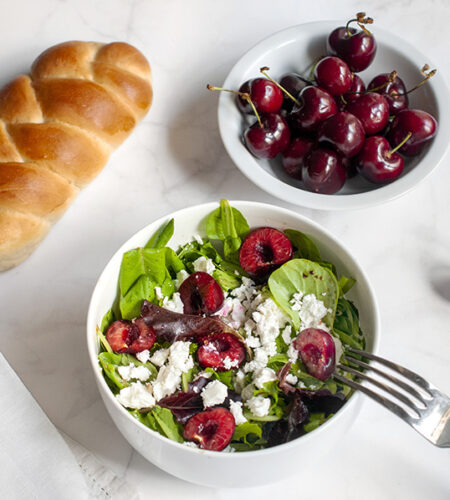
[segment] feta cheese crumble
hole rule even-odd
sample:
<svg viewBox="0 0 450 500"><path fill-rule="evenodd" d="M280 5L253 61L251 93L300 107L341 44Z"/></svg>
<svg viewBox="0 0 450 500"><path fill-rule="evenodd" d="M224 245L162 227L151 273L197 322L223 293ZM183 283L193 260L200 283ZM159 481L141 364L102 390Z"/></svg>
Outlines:
<svg viewBox="0 0 450 500"><path fill-rule="evenodd" d="M235 424L238 425L247 422L247 418L243 415L243 406L242 402L230 400L230 411L232 414L235 420Z"/></svg>
<svg viewBox="0 0 450 500"><path fill-rule="evenodd" d="M223 403L226 398L228 394L228 390L227 386L218 380L214 380L206 385L202 391L201 395L203 402L205 408L211 407Z"/></svg>
<svg viewBox="0 0 450 500"><path fill-rule="evenodd" d="M181 381L181 370L169 364L160 367L156 380L153 383L153 394L156 400L157 401L173 393L180 387Z"/></svg>
<svg viewBox="0 0 450 500"><path fill-rule="evenodd" d="M119 374L123 380L128 381L132 379L140 380L142 383L150 378L151 372L144 366L137 366L132 363L128 364L130 365L124 366L119 366L118 369Z"/></svg>
<svg viewBox="0 0 450 500"><path fill-rule="evenodd" d="M207 258L203 256L201 256L193 262L194 271L197 272L204 272L209 274L212 275L216 268L212 260Z"/></svg>
<svg viewBox="0 0 450 500"><path fill-rule="evenodd" d="M174 281L174 285L177 291L179 289L182 283L185 279L189 277L189 273L185 270L183 269L178 272Z"/></svg>
<svg viewBox="0 0 450 500"><path fill-rule="evenodd" d="M332 312L331 310L325 307L324 303L313 294L304 295L300 292L294 293L292 298L290 301L291 306L294 311L298 311L301 322L301 329L312 328L320 328L328 332L330 331L329 327L321 321L327 314Z"/></svg>
<svg viewBox="0 0 450 500"><path fill-rule="evenodd" d="M263 417L268 415L270 409L271 403L270 398L265 398L262 396L255 396L250 399L244 404L248 407L252 414L258 417Z"/></svg>
<svg viewBox="0 0 450 500"><path fill-rule="evenodd" d="M148 349L145 350L137 353L136 352L136 357L139 361L143 363L147 363L149 361L150 357L150 353Z"/></svg>
<svg viewBox="0 0 450 500"><path fill-rule="evenodd" d="M277 378L276 374L274 370L269 368L263 368L254 372L253 378L253 382L257 388L262 389L263 389L265 383L268 382L277 380Z"/></svg>
<svg viewBox="0 0 450 500"><path fill-rule="evenodd" d="M158 367L161 367L166 361L169 355L169 349L158 349L149 359L151 363Z"/></svg>
<svg viewBox="0 0 450 500"><path fill-rule="evenodd" d="M162 306L167 309L174 312L180 313L184 313L184 305L178 292L173 293L171 300L165 297L164 297Z"/></svg>
<svg viewBox="0 0 450 500"><path fill-rule="evenodd" d="M155 406L155 399L152 394L151 389L148 385L144 386L141 382L132 382L129 386L124 388L120 390L120 393L116 396L120 404L128 408L136 409L140 409Z"/></svg>

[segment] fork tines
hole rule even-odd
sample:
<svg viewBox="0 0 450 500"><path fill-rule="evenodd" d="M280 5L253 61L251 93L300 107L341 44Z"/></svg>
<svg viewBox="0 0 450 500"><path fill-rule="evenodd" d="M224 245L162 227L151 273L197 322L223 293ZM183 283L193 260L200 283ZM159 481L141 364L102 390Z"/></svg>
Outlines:
<svg viewBox="0 0 450 500"><path fill-rule="evenodd" d="M333 376L336 380L364 393L387 408L408 423L430 441L438 446L450 446L450 399L419 375L402 366L370 353L353 348L348 348L347 351L385 366L392 371L402 376L405 380L399 378L354 356L346 354L343 359L352 365L374 373L389 381L389 385L378 379L370 376L352 367L341 363L337 365L337 369ZM364 385L339 374L337 370L345 372L353 375L366 382ZM367 387L370 383L386 393L389 397L384 396Z"/></svg>

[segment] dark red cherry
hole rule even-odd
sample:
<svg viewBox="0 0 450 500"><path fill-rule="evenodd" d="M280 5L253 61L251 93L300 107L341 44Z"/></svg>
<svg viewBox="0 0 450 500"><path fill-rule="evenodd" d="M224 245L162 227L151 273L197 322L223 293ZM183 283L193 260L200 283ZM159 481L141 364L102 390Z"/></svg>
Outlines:
<svg viewBox="0 0 450 500"><path fill-rule="evenodd" d="M387 138L393 147L399 145L406 136L411 132L411 137L399 148L399 152L407 156L413 156L418 155L427 144L433 139L436 134L437 128L437 122L434 117L425 111L412 109L405 109L397 114L390 126L387 134Z"/></svg>
<svg viewBox="0 0 450 500"><path fill-rule="evenodd" d="M363 127L360 121L353 114L345 112L339 112L332 116L322 123L318 132L318 142L330 145L343 155L349 158L356 155L362 148L365 136Z"/></svg>
<svg viewBox="0 0 450 500"><path fill-rule="evenodd" d="M304 137L295 137L291 142L287 149L282 153L282 165L285 172L293 178L301 180L302 176L302 168L306 157L310 152L314 145L314 140Z"/></svg>
<svg viewBox="0 0 450 500"><path fill-rule="evenodd" d="M202 449L213 451L221 451L230 443L235 429L235 420L231 412L225 408L220 407L198 413L189 419L184 428L183 434L185 439L196 442Z"/></svg>
<svg viewBox="0 0 450 500"><path fill-rule="evenodd" d="M364 70L371 64L375 56L377 48L376 42L374 37L361 30L353 28L339 27L332 31L327 40L327 50L328 54L339 57L345 61L351 71L356 73Z"/></svg>
<svg viewBox="0 0 450 500"><path fill-rule="evenodd" d="M367 135L372 135L377 133L384 129L389 120L389 105L385 97L375 92L368 92L370 93L363 94L356 99L348 103L345 110L358 118L362 124Z"/></svg>
<svg viewBox="0 0 450 500"><path fill-rule="evenodd" d="M279 84L288 92L294 97L296 98L299 94L301 90L310 84L309 82L299 75L295 73L287 73L280 78ZM293 100L289 97L283 93L283 103L282 108L288 112L290 112L295 104Z"/></svg>
<svg viewBox="0 0 450 500"><path fill-rule="evenodd" d="M156 339L156 335L154 329L146 324L142 318L138 318L132 321L124 320L117 320L110 325L105 335L106 339L114 352L121 353L129 353L134 354L152 348Z"/></svg>
<svg viewBox="0 0 450 500"><path fill-rule="evenodd" d="M251 99L255 107L259 113L275 113L279 111L283 102L283 93L271 80L260 77L249 80L240 87L239 91L249 93ZM254 112L253 111L248 101L239 96L237 98L238 107L245 113L250 114Z"/></svg>
<svg viewBox="0 0 450 500"><path fill-rule="evenodd" d="M332 56L328 56L320 60L317 64L314 71L315 80L319 86L333 96L339 96L344 94L350 90L352 83L352 75L346 63L340 58Z"/></svg>
<svg viewBox="0 0 450 500"><path fill-rule="evenodd" d="M284 233L274 228L268 227L260 227L250 232L244 240L239 251L239 261L242 268L248 273L253 276L262 276L267 274L287 261L292 257L293 250L291 242Z"/></svg>
<svg viewBox="0 0 450 500"><path fill-rule="evenodd" d="M305 161L302 172L302 179L305 186L308 190L318 193L325 194L331 194L335 193L341 189L345 182L347 174L346 169L343 163L342 158L339 154L332 150L327 148L322 147L312 151L308 156Z"/></svg>
<svg viewBox="0 0 450 500"><path fill-rule="evenodd" d="M373 183L384 184L391 182L400 176L404 167L404 159L396 152L391 153L391 147L389 143L384 137L378 136L371 136L366 139L362 149L355 159L355 164L358 171L362 176Z"/></svg>
<svg viewBox="0 0 450 500"><path fill-rule="evenodd" d="M297 338L293 342L295 347L299 352L301 360L304 363L309 374L320 380L325 380L331 376L334 371L336 362L335 357L335 345L332 336L327 332L321 329L313 328L309 328L301 331Z"/></svg>
<svg viewBox="0 0 450 500"><path fill-rule="evenodd" d="M289 144L290 140L290 129L285 119L280 115L276 113L261 115L261 122L263 126L260 127L259 122L255 122L252 126L248 127L244 133L244 141L247 148L253 155L259 158L265 158L272 159L285 150Z"/></svg>
<svg viewBox="0 0 450 500"><path fill-rule="evenodd" d="M198 363L204 368L209 367L217 371L225 371L230 369L230 364L232 368L236 368L242 363L245 358L245 348L241 342L234 336L228 333L218 333L206 336L203 340L197 352Z"/></svg>
<svg viewBox="0 0 450 500"><path fill-rule="evenodd" d="M352 84L348 92L343 96L345 101L348 103L353 101L359 98L363 94L366 89L364 82L359 75L353 73Z"/></svg>
<svg viewBox="0 0 450 500"><path fill-rule="evenodd" d="M385 97L389 105L389 112L392 116L404 109L408 108L408 104L409 102L406 87L402 79L398 76L392 77L390 73L384 73L375 77L368 85L368 90L373 90Z"/></svg>
<svg viewBox="0 0 450 500"><path fill-rule="evenodd" d="M317 130L321 123L329 117L333 115L338 111L336 103L332 96L327 92L317 87L311 86L306 86L300 93L298 98L301 103L301 106L294 105L293 109L289 116L289 120L292 126L302 131L313 131Z"/></svg>
<svg viewBox="0 0 450 500"><path fill-rule="evenodd" d="M248 100L244 98L240 95L236 93L236 104L239 110L244 114L253 114L254 112L252 107ZM250 95L250 88L251 82L254 80L247 80L247 81L243 83L239 89L239 92L244 93L246 93Z"/></svg>
<svg viewBox="0 0 450 500"><path fill-rule="evenodd" d="M220 286L214 278L205 272L195 272L183 281L179 289L180 296L184 306L184 314L205 314L209 315L219 310L223 303L224 299L224 295Z"/></svg>

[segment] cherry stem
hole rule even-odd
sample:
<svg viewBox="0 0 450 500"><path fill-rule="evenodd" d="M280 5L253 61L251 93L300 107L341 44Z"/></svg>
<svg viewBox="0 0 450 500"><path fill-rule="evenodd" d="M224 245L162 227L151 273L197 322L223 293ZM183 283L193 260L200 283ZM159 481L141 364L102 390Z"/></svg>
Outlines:
<svg viewBox="0 0 450 500"><path fill-rule="evenodd" d="M314 72L318 64L325 56L320 56L314 61L309 74L309 79L310 81L314 81Z"/></svg>
<svg viewBox="0 0 450 500"><path fill-rule="evenodd" d="M409 140L412 135L412 132L409 132L401 142L394 148L387 153L386 152L386 157L390 158L394 152L395 153L398 150Z"/></svg>
<svg viewBox="0 0 450 500"><path fill-rule="evenodd" d="M435 75L437 71L436 69L430 70L428 64L426 64L421 68L421 73L424 77L425 78L416 85L415 86L404 93L397 93L395 92L391 94L394 97L406 95L414 91L426 83L429 79Z"/></svg>
<svg viewBox="0 0 450 500"><path fill-rule="evenodd" d="M281 91L287 95L290 99L294 101L294 102L297 106L301 107L301 102L297 99L283 87L277 82L268 75L267 71L271 70L270 69L270 68L266 66L261 68L260 67L260 72L276 85Z"/></svg>
<svg viewBox="0 0 450 500"><path fill-rule="evenodd" d="M373 23L373 19L369 17L366 17L366 16L365 12L360 12L356 14L356 18L352 19L348 21L345 28L347 33L348 38L352 35L349 30L349 25L353 22L357 22L359 27L364 31L367 35L372 36L372 33L363 25L366 24L371 24Z"/></svg>
<svg viewBox="0 0 450 500"><path fill-rule="evenodd" d="M263 125L261 121L259 113L258 113L254 104L249 94L248 93L214 86L207 84L207 89L211 91L223 91L233 93L237 95L246 100L250 105L251 106L256 117L260 127L263 128Z"/></svg>

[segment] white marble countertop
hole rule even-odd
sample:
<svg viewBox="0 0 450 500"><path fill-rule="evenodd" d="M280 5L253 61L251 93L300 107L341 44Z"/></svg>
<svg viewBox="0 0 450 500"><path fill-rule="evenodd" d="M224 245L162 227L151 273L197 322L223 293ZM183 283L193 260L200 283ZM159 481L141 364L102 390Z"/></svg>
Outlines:
<svg viewBox="0 0 450 500"><path fill-rule="evenodd" d="M336 213L318 212L287 205L258 189L233 166L220 141L216 119L217 97L204 90L207 82L221 83L234 62L252 45L270 33L294 24L321 19L345 18L368 7L377 24L418 45L437 65L440 72L450 81L449 42L450 4L445 0L370 1L365 5L358 1L229 0L223 2L200 0L19 0L2 2L0 58L0 84L25 71L40 52L52 44L71 39L110 41L121 39L137 45L151 61L154 77L154 105L145 120L110 160L104 171L79 197L32 257L19 267L0 275L1 350L55 425L95 453L98 458L137 487L142 498L187 499L293 498L378 499L448 499L450 495L450 451L433 447L400 420L367 399L350 432L322 462L295 478L254 490L212 490L185 483L161 471L133 451L115 427L101 402L88 361L85 339L85 320L90 295L101 269L119 245L133 233L156 218L183 207L224 197L268 202L291 208L317 221L341 237L367 271L377 293L382 317L381 353L418 371L450 394L450 237L449 214L450 158L413 192L391 203L362 211Z"/></svg>

